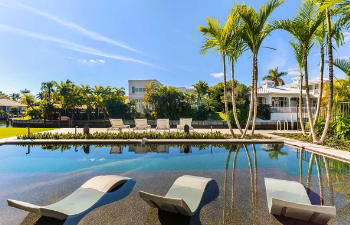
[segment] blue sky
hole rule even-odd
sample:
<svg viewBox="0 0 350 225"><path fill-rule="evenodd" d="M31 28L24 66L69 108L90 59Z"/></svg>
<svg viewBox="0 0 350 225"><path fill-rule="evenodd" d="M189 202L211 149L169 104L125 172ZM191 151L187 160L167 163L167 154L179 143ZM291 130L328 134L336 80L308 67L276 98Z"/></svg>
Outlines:
<svg viewBox="0 0 350 225"><path fill-rule="evenodd" d="M73 0L40 0L30 1L0 0L0 91L11 93L26 88L35 93L39 91L41 82L53 80L58 81L69 79L78 84L96 84L127 88L127 80L132 79L156 79L166 85L189 87L201 79L212 85L223 79L216 76L222 72L222 64L219 56L215 54L200 55L199 50L203 39L198 30L198 25L206 25L206 17L213 16L224 22L234 1L230 0L178 0L174 1L154 0ZM283 31L275 31L264 41L263 46L274 47L276 51L263 48L259 54L259 81L270 69L278 66L281 71L288 71L287 81L297 74L297 65L289 43L291 39L288 33ZM236 76L239 81L248 85L251 81L251 55L248 50L239 60L236 66ZM288 0L284 4L275 10L270 19L284 18L295 16L297 8L301 1ZM319 50L315 47L309 55L310 78L317 77L319 68ZM348 57L350 50L349 41L334 54L339 57ZM247 0L246 4L251 5L256 9L266 0ZM345 76L336 69L336 77L341 78ZM348 31L344 39L350 40Z"/></svg>

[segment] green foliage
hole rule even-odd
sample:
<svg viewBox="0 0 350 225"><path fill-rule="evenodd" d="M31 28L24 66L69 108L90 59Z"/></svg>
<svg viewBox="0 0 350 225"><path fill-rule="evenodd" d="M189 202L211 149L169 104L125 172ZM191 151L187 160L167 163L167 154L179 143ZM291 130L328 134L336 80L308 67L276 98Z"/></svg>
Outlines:
<svg viewBox="0 0 350 225"><path fill-rule="evenodd" d="M200 105L199 105L197 109L194 110L193 115L193 119L195 120L204 121L202 120L207 120L209 115L209 112L206 106L202 104Z"/></svg>
<svg viewBox="0 0 350 225"><path fill-rule="evenodd" d="M248 109L244 109L246 110L244 111L241 109L237 109L237 114L238 120L240 124L245 124L247 122L248 116ZM229 113L230 121L232 125L232 126L237 127L237 126L234 119L234 115L232 110L230 110ZM222 120L226 120L226 116L225 113L221 112L218 113L218 114Z"/></svg>
<svg viewBox="0 0 350 225"><path fill-rule="evenodd" d="M257 117L264 120L270 120L271 118L271 106L267 104L259 104L258 107Z"/></svg>
<svg viewBox="0 0 350 225"><path fill-rule="evenodd" d="M186 94L183 92L173 87L167 87L151 84L146 86L146 94L143 102L150 106L145 109L151 117L156 118L161 118L178 119L181 117L191 117L192 115L191 105L186 100Z"/></svg>
<svg viewBox="0 0 350 225"><path fill-rule="evenodd" d="M263 80L269 80L274 82L274 87L276 87L280 85L284 85L285 83L281 77L286 75L289 73L285 72L280 72L278 71L278 67L274 68L276 69L270 69L268 72L268 76L267 74L264 78L263 76Z"/></svg>
<svg viewBox="0 0 350 225"><path fill-rule="evenodd" d="M210 133L202 133L192 132L188 134L184 132L166 132L162 133L158 132L126 132L110 133L102 132L85 135L86 134L76 134L70 133L66 134L52 133L47 132L41 133L31 133L30 135L26 134L16 137L19 139L140 139L144 138L151 139L225 139L233 136L223 134L217 131ZM261 135L245 136L245 139L268 139ZM233 138L240 138L240 135L238 135Z"/></svg>
<svg viewBox="0 0 350 225"><path fill-rule="evenodd" d="M330 123L328 131L328 136L332 136L335 138L343 140L350 140L350 117L347 117L343 116L336 119L337 120L332 120ZM315 131L317 135L321 136L325 125L325 119L321 118L323 119L319 119L315 126ZM309 128L309 124L307 124L307 128Z"/></svg>

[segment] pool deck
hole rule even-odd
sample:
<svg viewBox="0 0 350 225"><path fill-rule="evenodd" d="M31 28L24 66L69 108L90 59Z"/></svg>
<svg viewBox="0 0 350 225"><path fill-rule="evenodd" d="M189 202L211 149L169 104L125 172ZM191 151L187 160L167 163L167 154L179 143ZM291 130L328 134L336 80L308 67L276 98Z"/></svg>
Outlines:
<svg viewBox="0 0 350 225"><path fill-rule="evenodd" d="M205 143L203 144L213 143L217 144L238 143L253 143L257 144L262 143L284 143L284 144L304 149L319 154L321 154L334 159L349 163L350 161L350 152L310 143L274 135L273 133L294 133L299 131L290 130L286 131L266 130L256 130L256 134L260 134L265 136L270 139L147 139L146 143L160 143L164 144L166 143L181 144L185 143L192 144L198 144ZM20 140L15 137L8 138L0 139L0 145L13 144L82 144L86 143L93 144L139 144L143 141L140 139L74 139L43 140L39 139L33 140ZM195 129L196 132L203 133L213 132L218 131L224 134L229 134L229 129ZM75 128L62 128L57 130L45 131L45 132L66 134L64 133L75 133ZM106 132L108 128L91 128L90 133ZM77 130L78 134L83 132L83 128L78 128ZM238 130L234 128L234 133L239 134ZM176 132L178 129L171 129L171 132Z"/></svg>

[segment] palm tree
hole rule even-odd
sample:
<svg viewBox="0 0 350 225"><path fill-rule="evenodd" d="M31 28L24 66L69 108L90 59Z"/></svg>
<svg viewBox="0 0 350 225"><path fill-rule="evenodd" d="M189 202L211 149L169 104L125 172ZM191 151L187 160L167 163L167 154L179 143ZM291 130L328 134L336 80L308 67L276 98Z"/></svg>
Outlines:
<svg viewBox="0 0 350 225"><path fill-rule="evenodd" d="M345 73L347 78L350 79L350 60L342 59L334 59L333 65L337 67L339 69Z"/></svg>
<svg viewBox="0 0 350 225"><path fill-rule="evenodd" d="M336 11L334 10L338 5L340 1L341 0L315 0L317 3L320 9L319 8L320 13L325 13L326 17L327 31L328 56L329 68L329 96L326 121L322 135L318 143L321 144L323 143L325 139L328 132L328 130L331 118L333 105L333 85L334 87L333 80L334 76L333 65L333 55L332 32L332 19L331 17L336 15ZM344 27L347 19L343 20L342 21ZM343 1L343 3L347 3L350 1ZM340 12L339 9L338 12Z"/></svg>
<svg viewBox="0 0 350 225"><path fill-rule="evenodd" d="M197 81L199 82L193 85L193 86L197 95L198 103L197 107L200 104L202 104L202 98L208 93L209 89L208 83L205 82L201 80L199 81Z"/></svg>
<svg viewBox="0 0 350 225"><path fill-rule="evenodd" d="M41 87L41 91L42 91L44 96L48 98L46 98L47 101L51 101L51 94L54 90L54 87L58 86L56 85L58 84L54 81L50 81L48 82L42 82Z"/></svg>
<svg viewBox="0 0 350 225"><path fill-rule="evenodd" d="M230 47L228 53L229 59L231 63L231 73L232 75L231 86L232 108L235 121L236 125L242 135L243 131L240 125L237 114L236 100L235 89L235 77L234 64L246 49L246 46L242 38L241 38L243 30L242 21L239 16L238 12L238 8L236 4L231 11L231 12L226 23L226 26L230 26L231 28L230 27L231 33L230 31L231 40Z"/></svg>
<svg viewBox="0 0 350 225"><path fill-rule="evenodd" d="M325 22L323 22L321 26L317 29L315 37L316 37L316 44L319 44L320 48L320 77L319 90L319 94L318 98L316 111L315 116L313 123L313 127L317 123L320 111L322 98L324 82L323 83L324 69L324 58L325 52L324 50L326 46L326 31Z"/></svg>
<svg viewBox="0 0 350 225"><path fill-rule="evenodd" d="M303 96L302 92L303 88L303 71L302 73L303 67L303 47L298 41L297 43L291 41L290 43L293 48L295 57L297 61L299 69L300 74L299 83L299 92L300 90L299 99L299 120L303 135L306 136L306 134L303 119ZM310 49L309 47L308 52Z"/></svg>
<svg viewBox="0 0 350 225"><path fill-rule="evenodd" d="M208 27L199 26L199 30L204 37L205 35L205 39L201 48L201 54L204 55L210 49L214 49L214 51L218 51L222 58L223 65L224 83L224 96L225 110L226 120L231 134L234 135L232 128L228 111L227 89L226 80L226 58L231 41L230 31L230 26L221 27L220 22L216 19L208 16L207 21Z"/></svg>
<svg viewBox="0 0 350 225"><path fill-rule="evenodd" d="M10 98L15 101L18 101L20 98L20 94L18 93L12 93L11 95L10 93Z"/></svg>
<svg viewBox="0 0 350 225"><path fill-rule="evenodd" d="M270 69L268 72L268 76L267 74L264 78L263 76L263 80L269 80L274 82L274 87L276 87L280 85L284 85L285 83L281 77L286 75L289 73L285 72L280 72L278 71L278 67L274 68L276 69Z"/></svg>
<svg viewBox="0 0 350 225"><path fill-rule="evenodd" d="M310 93L308 79L308 63L307 59L309 51L307 50L312 46L312 42L315 37L316 30L324 20L324 14L321 13L316 15L316 6L313 0L304 0L301 5L298 12L298 16L290 19L275 21L273 27L276 29L282 29L287 31L295 38L299 41L303 48L303 65L305 78L306 96L307 109L310 127L313 142L317 142L317 139L313 124L313 118L311 110L311 106Z"/></svg>
<svg viewBox="0 0 350 225"><path fill-rule="evenodd" d="M254 113L252 129L252 134L254 134L255 127L256 123L257 111L257 91L258 69L258 60L257 58L259 50L264 39L270 34L272 30L270 25L267 21L272 12L280 5L286 1L284 0L269 0L266 5L262 4L258 12L257 12L251 7L247 7L244 3L238 6L238 15L242 18L243 22L243 31L241 36L243 40L248 47L251 51L253 56L253 64L252 85L250 107L247 123L242 136L245 136L246 133L250 124L251 116L252 118L253 106L254 108Z"/></svg>

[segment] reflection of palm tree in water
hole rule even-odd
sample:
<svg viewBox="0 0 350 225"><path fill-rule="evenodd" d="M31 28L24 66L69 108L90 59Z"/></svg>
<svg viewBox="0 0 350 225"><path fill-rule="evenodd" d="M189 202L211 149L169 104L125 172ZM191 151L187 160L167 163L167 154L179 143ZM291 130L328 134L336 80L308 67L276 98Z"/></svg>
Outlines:
<svg viewBox="0 0 350 225"><path fill-rule="evenodd" d="M232 148L228 154L226 162L224 190L224 205L222 217L222 221L218 224L258 224L257 209L257 194L256 196L257 186L256 187L257 182L256 178L257 172L257 166L253 174L253 167L251 158L248 149L245 144L244 147L247 157L248 161L251 180L251 187L253 215L252 216L253 220L252 222L243 217L239 211L235 206L234 195L234 191L236 163L239 151L242 146L237 146L234 157L233 162L232 171L231 204L230 209L226 215L226 211L227 191L228 183L228 168L231 156ZM254 161L255 167L257 164L256 155L254 151ZM255 145L252 150L255 151Z"/></svg>
<svg viewBox="0 0 350 225"><path fill-rule="evenodd" d="M313 153L312 152L310 157L309 164L307 178L307 183L306 188L307 190L307 194L310 195L310 188L311 180L312 168L314 159L315 159L317 171L318 180L319 186L320 200L320 204L323 205L324 205L323 185L322 182L322 176L319 160L317 156Z"/></svg>

